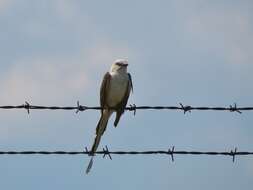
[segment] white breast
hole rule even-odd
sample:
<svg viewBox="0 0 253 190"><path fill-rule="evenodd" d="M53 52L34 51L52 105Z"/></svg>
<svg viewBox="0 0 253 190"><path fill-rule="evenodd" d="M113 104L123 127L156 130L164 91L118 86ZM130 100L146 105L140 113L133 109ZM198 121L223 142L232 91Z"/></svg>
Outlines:
<svg viewBox="0 0 253 190"><path fill-rule="evenodd" d="M107 98L107 103L112 107L116 106L119 102L121 102L126 92L127 88L128 80L129 80L128 75L127 73L111 73L111 77L110 84L109 92Z"/></svg>

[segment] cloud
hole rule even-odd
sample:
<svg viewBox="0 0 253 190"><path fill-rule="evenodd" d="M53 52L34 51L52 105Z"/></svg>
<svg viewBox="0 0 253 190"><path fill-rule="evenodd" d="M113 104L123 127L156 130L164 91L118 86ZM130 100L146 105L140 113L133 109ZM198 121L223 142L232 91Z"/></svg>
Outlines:
<svg viewBox="0 0 253 190"><path fill-rule="evenodd" d="M197 46L211 50L219 52L224 53L225 60L229 63L251 63L253 59L253 56L251 52L253 48L253 32L251 15L242 7L238 7L237 5L231 5L229 9L224 7L220 4L209 4L209 6L195 7L186 10L187 17L185 19L184 25L184 30L187 38L193 41Z"/></svg>
<svg viewBox="0 0 253 190"><path fill-rule="evenodd" d="M12 62L8 69L1 68L0 83L2 91L0 94L0 104L13 103L22 103L26 100L32 103L60 103L65 102L73 96L77 98L85 94L88 90L98 92L97 88L92 88L92 84L96 83L95 87L99 86L103 75L107 71L114 60L118 58L127 58L131 60L135 55L126 44L117 44L111 39L106 38L101 34L87 43L87 36L85 32L79 36L80 32L70 31L65 34L64 31L58 34L58 29L62 27L57 26L55 30L51 30L45 23L45 26L36 20L23 24L22 29L19 35L13 34L14 38L22 34L26 40L25 46L21 45L14 53L12 49L8 49L10 55L18 55L10 58ZM89 23L84 23L80 28L85 27L89 28ZM3 62L10 62L9 60L0 60ZM63 26L70 28L69 25ZM17 45L15 41L14 47Z"/></svg>
<svg viewBox="0 0 253 190"><path fill-rule="evenodd" d="M73 1L63 0L56 0L54 1L53 2L53 6L56 13L56 14L66 20L68 20L72 18L77 16L79 12L77 4Z"/></svg>
<svg viewBox="0 0 253 190"><path fill-rule="evenodd" d="M71 60L53 59L44 59L34 58L34 59L18 61L11 67L7 71L3 72L0 80L0 84L2 91L0 95L1 103L14 102L24 102L24 100L30 101L41 102L54 102L52 101L60 102L69 97L73 94L79 94L87 87L89 82L84 70L79 63L75 63Z"/></svg>
<svg viewBox="0 0 253 190"><path fill-rule="evenodd" d="M98 102L99 98L99 88L103 75L109 68L113 60L121 56L130 58L134 56L127 47L122 45L112 45L114 42L109 43L99 43L88 49L84 48L79 55L74 55L46 56L31 56L31 58L21 58L13 63L8 67L2 67L0 74L0 85L1 89L0 98L0 105L19 105L27 101L32 104L41 105L73 105L78 99L83 104L89 105ZM11 113L5 110L0 110L3 117L2 122L7 123L11 121L11 127L4 127L0 129L0 140L4 140L8 141L14 138L40 135L40 129L35 128L31 125L27 125L24 131L24 127L20 128L19 125L26 121L24 115L26 115L25 111L15 111ZM45 134L50 134L50 127L48 128L43 128ZM43 118L49 115L43 114ZM11 119L15 117L15 121ZM37 117L33 115L32 118Z"/></svg>
<svg viewBox="0 0 253 190"><path fill-rule="evenodd" d="M89 57L89 60L87 60L90 64L96 67L100 67L106 64L107 65L111 65L113 61L119 58L130 59L134 58L136 56L127 46L121 45L116 45L112 43L114 42L103 42L103 40L99 42L99 43L92 47L87 51L84 50L84 55L85 57Z"/></svg>
<svg viewBox="0 0 253 190"><path fill-rule="evenodd" d="M12 1L13 0L0 0L0 11L4 11L6 9L11 5Z"/></svg>

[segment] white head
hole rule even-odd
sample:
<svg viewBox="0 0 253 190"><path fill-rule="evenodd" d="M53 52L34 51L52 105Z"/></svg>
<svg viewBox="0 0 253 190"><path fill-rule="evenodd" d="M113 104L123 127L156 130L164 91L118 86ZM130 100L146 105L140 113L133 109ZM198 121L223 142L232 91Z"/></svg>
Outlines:
<svg viewBox="0 0 253 190"><path fill-rule="evenodd" d="M127 72L128 61L124 59L119 59L115 60L111 67L110 71L113 72Z"/></svg>

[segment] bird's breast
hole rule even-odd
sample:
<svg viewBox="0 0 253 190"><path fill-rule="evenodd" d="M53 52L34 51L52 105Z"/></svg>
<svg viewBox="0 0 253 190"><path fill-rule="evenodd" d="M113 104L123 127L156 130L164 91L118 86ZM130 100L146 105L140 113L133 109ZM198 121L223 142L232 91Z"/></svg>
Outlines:
<svg viewBox="0 0 253 190"><path fill-rule="evenodd" d="M128 81L128 76L126 73L125 75L121 74L115 74L117 75L112 75L110 83L109 92L108 91L107 101L110 107L114 107L115 106L119 103L121 102L125 95L127 89Z"/></svg>

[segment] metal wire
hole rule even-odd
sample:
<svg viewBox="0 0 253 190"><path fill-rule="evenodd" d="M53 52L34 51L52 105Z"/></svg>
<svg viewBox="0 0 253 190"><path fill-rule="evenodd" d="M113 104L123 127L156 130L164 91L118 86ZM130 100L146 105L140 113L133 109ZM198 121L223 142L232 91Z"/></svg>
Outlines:
<svg viewBox="0 0 253 190"><path fill-rule="evenodd" d="M220 152L210 151L206 152L196 151L175 151L175 148L169 149L166 151L162 150L154 151L109 151L107 146L101 151L97 151L96 154L102 154L104 158L107 156L112 159L111 155L148 155L155 154L170 155L173 162L174 160L174 155L213 155L232 156L234 162L236 156L240 155L241 156L249 155L253 155L253 152L238 152L237 148L228 152ZM133 104L125 108L125 110L131 111L135 114L137 110L176 110L183 111L184 114L193 110L205 111L209 110L216 111L224 111L235 112L240 114L244 111L252 111L253 107L237 107L237 104L231 105L228 107L195 107L187 105L186 106L181 103L178 104L181 106L137 106ZM0 109L26 109L29 115L30 110L75 110L77 114L79 111L94 110L100 110L103 108L96 106L97 107L83 106L77 100L77 106L48 106L32 105L27 102L25 104L13 106L13 105L4 106L0 106ZM89 155L90 153L86 147L84 151L0 151L0 155L78 155L82 154Z"/></svg>
<svg viewBox="0 0 253 190"><path fill-rule="evenodd" d="M137 106L133 104L125 108L125 110L131 111L135 112L133 113L135 114L137 110L179 110L184 112L184 115L186 112L190 112L193 110L205 111L209 110L216 111L223 111L236 112L241 114L243 110L244 111L252 111L253 107L237 107L237 104L231 105L228 107L197 107L186 105L181 104L183 103L179 103L179 106ZM80 105L78 100L76 106L48 106L32 105L27 102L25 102L25 104L13 106L14 105L0 106L0 109L6 109L4 110L11 109L23 109L27 110L28 114L30 113L30 110L75 110L77 114L79 111L94 110L101 110L102 108L98 106L93 107L89 106Z"/></svg>
<svg viewBox="0 0 253 190"><path fill-rule="evenodd" d="M253 152L238 152L236 147L234 150L228 151L219 152L213 151L176 151L174 146L170 149L166 150L162 150L140 151L109 151L108 147L106 146L102 151L98 151L94 154L101 155L103 155L103 158L107 156L111 159L112 159L112 155L167 155L171 156L172 161L174 161L174 156L177 155L202 155L219 156L217 155L224 156L228 156L232 157L234 163L235 159L235 156L240 156L253 155ZM84 151L0 151L0 155L89 155L90 153L86 147Z"/></svg>

